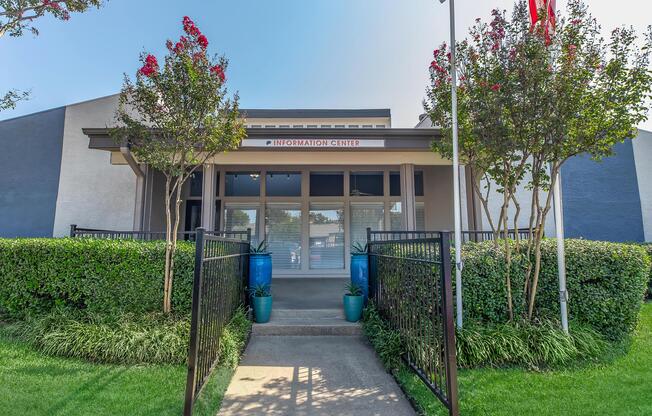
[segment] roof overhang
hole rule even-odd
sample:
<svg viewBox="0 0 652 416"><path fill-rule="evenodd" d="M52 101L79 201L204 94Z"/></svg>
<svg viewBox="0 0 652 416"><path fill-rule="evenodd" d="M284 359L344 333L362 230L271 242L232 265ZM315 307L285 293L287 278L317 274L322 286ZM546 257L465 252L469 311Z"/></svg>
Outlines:
<svg viewBox="0 0 652 416"><path fill-rule="evenodd" d="M378 150L395 151L401 150L410 151L430 151L432 140L439 140L441 136L440 129L432 128L308 128L247 128L247 137L238 151L295 151L299 150L332 151L357 151ZM110 151L120 151L120 145L110 136L108 128L82 128L83 133L89 137L89 148Z"/></svg>

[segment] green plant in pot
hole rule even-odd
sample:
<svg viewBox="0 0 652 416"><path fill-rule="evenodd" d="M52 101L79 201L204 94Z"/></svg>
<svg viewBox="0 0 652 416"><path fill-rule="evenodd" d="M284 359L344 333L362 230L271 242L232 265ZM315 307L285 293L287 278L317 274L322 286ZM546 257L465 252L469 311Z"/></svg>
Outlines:
<svg viewBox="0 0 652 416"><path fill-rule="evenodd" d="M261 285L266 286L270 286L272 277L272 261L271 254L268 250L266 240L264 240L258 244L252 244L250 248L249 265L249 287L253 288Z"/></svg>
<svg viewBox="0 0 652 416"><path fill-rule="evenodd" d="M360 320L364 305L364 298L362 288L358 285L350 282L346 287L347 293L343 297L343 301L345 316L346 320L350 322L356 322Z"/></svg>
<svg viewBox="0 0 652 416"><path fill-rule="evenodd" d="M270 319L272 307L272 297L269 285L257 285L250 290L252 301L255 322L260 323L267 323Z"/></svg>

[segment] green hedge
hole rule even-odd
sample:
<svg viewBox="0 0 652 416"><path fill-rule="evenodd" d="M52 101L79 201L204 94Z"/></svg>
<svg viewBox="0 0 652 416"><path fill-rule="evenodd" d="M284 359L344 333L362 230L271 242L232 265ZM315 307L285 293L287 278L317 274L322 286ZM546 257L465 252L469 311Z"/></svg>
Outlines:
<svg viewBox="0 0 652 416"><path fill-rule="evenodd" d="M165 241L145 242L136 241L79 239L64 238L60 239L0 239L0 307L7 313L15 317L48 312L55 307L64 307L86 311L91 314L139 313L161 311L162 305ZM192 280L194 265L194 244L180 241L175 259L175 276L173 284L173 310L177 313L186 314L190 311Z"/></svg>
<svg viewBox="0 0 652 416"><path fill-rule="evenodd" d="M652 297L652 266L650 269L648 284L647 289L646 298L651 299ZM646 250L651 259L652 259L652 243L647 243L642 245Z"/></svg>
<svg viewBox="0 0 652 416"><path fill-rule="evenodd" d="M604 242L568 239L566 245L567 287L570 295L569 312L570 319L589 325L610 340L620 340L634 329L650 273L650 258L641 246ZM476 322L503 323L507 318L505 275L506 269L504 250L495 248L493 242L465 244L463 248L464 267L463 272L463 293L465 318ZM554 239L545 239L542 243L542 266L535 306L537 316L550 319L558 319L559 313L556 243ZM513 255L511 275L515 314L520 316L524 311L523 290L526 265L524 256Z"/></svg>

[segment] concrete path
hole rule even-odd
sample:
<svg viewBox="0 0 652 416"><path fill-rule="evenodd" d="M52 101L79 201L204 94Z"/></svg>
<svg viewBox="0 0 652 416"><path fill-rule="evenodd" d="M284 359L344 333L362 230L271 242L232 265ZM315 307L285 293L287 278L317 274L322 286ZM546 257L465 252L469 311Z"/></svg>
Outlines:
<svg viewBox="0 0 652 416"><path fill-rule="evenodd" d="M414 415L412 408L394 380L384 369L370 346L359 336L263 336L253 335L241 363L237 369L225 396L219 415L349 415L353 416L382 415L395 416Z"/></svg>

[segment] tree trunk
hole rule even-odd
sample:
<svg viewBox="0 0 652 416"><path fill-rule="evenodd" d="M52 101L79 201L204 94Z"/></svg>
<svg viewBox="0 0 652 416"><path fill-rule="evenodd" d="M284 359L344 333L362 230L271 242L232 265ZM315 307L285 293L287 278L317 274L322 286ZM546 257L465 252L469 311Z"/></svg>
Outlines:
<svg viewBox="0 0 652 416"><path fill-rule="evenodd" d="M163 310L163 312L167 314L171 312L170 292L171 292L172 269L173 265L172 258L173 254L173 245L171 231L171 197L170 186L172 178L168 175L166 175L165 192L166 231L165 269L164 276Z"/></svg>
<svg viewBox="0 0 652 416"><path fill-rule="evenodd" d="M167 296L165 300L166 305L168 305L168 312L171 312L172 289L173 285L174 269L174 257L177 246L178 232L180 220L181 191L183 182L182 177L177 177L175 186L174 219L174 223L172 228L170 250L169 260L170 264Z"/></svg>

